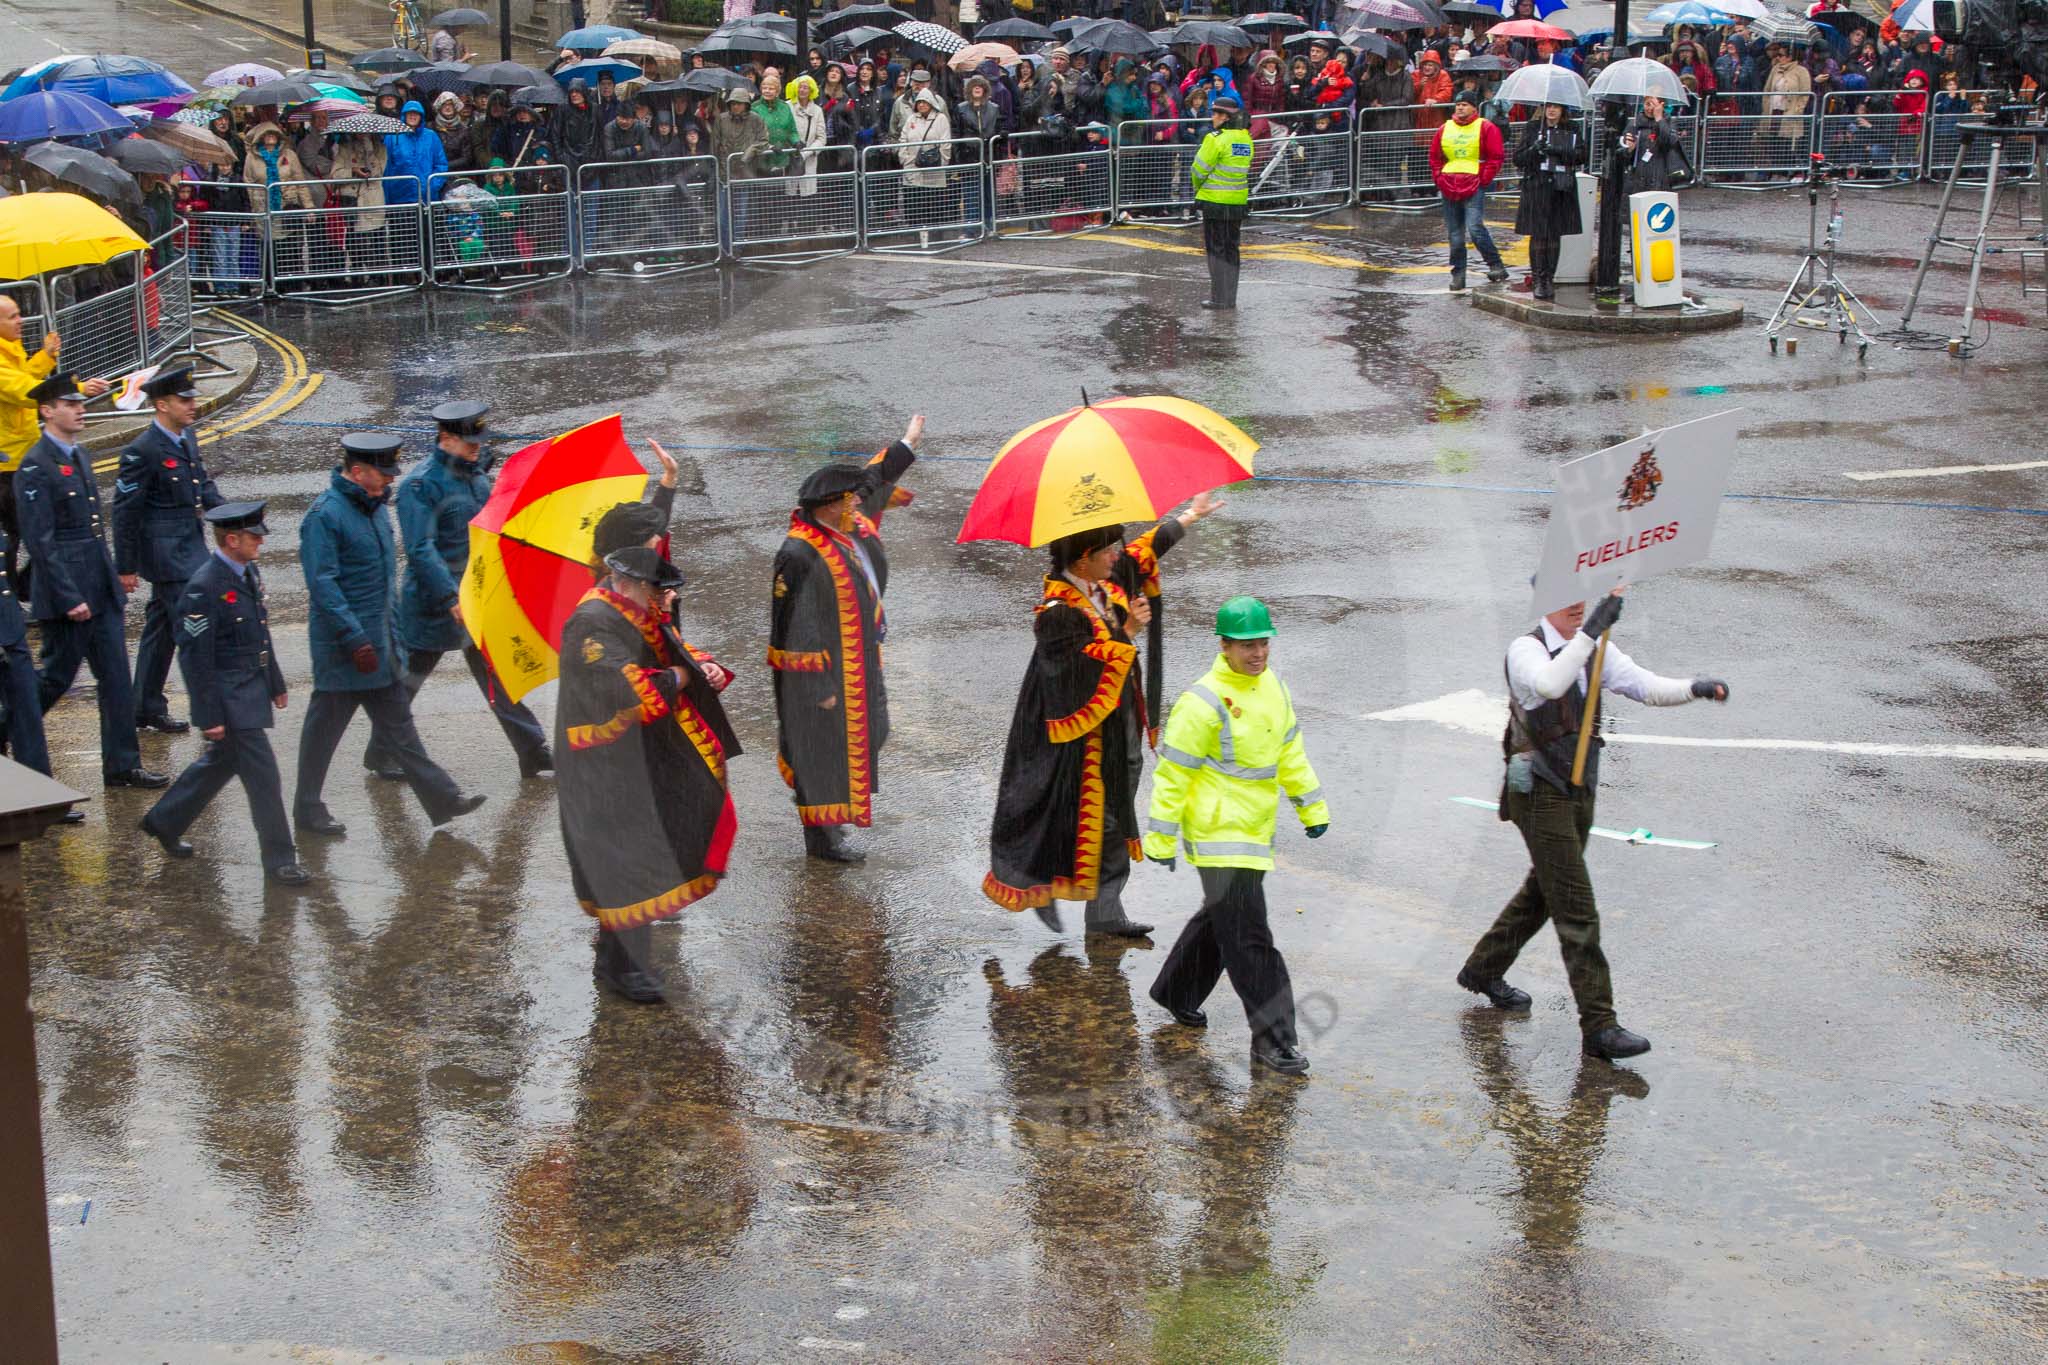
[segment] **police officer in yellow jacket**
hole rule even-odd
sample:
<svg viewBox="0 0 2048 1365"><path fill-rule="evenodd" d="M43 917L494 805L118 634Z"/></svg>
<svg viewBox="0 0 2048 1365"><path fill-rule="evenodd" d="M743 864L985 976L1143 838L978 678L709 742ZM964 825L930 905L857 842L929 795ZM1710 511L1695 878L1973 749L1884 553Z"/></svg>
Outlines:
<svg viewBox="0 0 2048 1365"><path fill-rule="evenodd" d="M1210 297L1202 303L1204 308L1235 310L1240 266L1239 243L1242 223L1247 215L1254 141L1242 125L1242 105L1236 94L1217 95L1212 105L1212 130L1204 137L1192 166L1192 184L1204 219L1204 246L1211 283Z"/></svg>
<svg viewBox="0 0 2048 1365"><path fill-rule="evenodd" d="M1269 667L1270 641L1275 632L1267 606L1255 598L1240 595L1222 604L1216 619L1221 651L1209 672L1174 702L1160 747L1144 843L1145 856L1171 869L1183 851L1200 875L1204 902L1175 945L1150 990L1151 998L1189 1028L1207 1026L1201 1006L1226 970L1248 1014L1254 1061L1285 1074L1301 1074L1309 1063L1297 1046L1290 977L1269 928L1262 879L1273 866L1272 846L1280 794L1284 789L1310 839L1328 830L1329 811L1303 743L1288 687Z"/></svg>

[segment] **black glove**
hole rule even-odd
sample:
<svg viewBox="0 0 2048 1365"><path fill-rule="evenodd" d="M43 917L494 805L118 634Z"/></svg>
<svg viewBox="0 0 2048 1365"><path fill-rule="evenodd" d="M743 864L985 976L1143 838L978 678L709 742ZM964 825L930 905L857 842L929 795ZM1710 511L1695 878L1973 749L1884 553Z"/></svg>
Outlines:
<svg viewBox="0 0 2048 1365"><path fill-rule="evenodd" d="M1307 837L1311 839L1317 839L1327 832L1329 825L1325 823L1307 827L1305 831Z"/></svg>
<svg viewBox="0 0 2048 1365"><path fill-rule="evenodd" d="M1165 871L1171 872L1177 869L1177 857L1167 857L1167 858L1155 860Z"/></svg>
<svg viewBox="0 0 2048 1365"><path fill-rule="evenodd" d="M1696 678L1691 685L1691 695L1695 698L1716 700L1725 702L1731 694L1727 682L1718 679L1708 678Z"/></svg>
<svg viewBox="0 0 2048 1365"><path fill-rule="evenodd" d="M364 675L374 674L379 667L378 654L371 644L365 643L354 648L351 653L352 662L357 672Z"/></svg>
<svg viewBox="0 0 2048 1365"><path fill-rule="evenodd" d="M1617 622L1622 610L1623 598L1609 594L1600 598L1593 609L1586 614L1582 628L1583 632L1596 638L1604 634Z"/></svg>

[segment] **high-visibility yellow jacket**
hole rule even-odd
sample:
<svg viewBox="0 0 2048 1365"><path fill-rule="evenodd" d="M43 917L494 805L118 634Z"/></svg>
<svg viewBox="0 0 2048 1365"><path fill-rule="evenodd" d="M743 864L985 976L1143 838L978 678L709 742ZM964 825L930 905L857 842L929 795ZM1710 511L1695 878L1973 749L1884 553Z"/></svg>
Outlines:
<svg viewBox="0 0 2048 1365"><path fill-rule="evenodd" d="M1247 205L1250 189L1250 170L1254 155L1253 141L1246 129L1226 128L1209 132L1203 139L1191 169L1192 183L1197 200L1227 205Z"/></svg>
<svg viewBox="0 0 2048 1365"><path fill-rule="evenodd" d="M40 429L37 405L27 394L54 371L56 361L42 349L28 355L20 342L0 339L0 473L12 473L17 469L23 456L39 437Z"/></svg>
<svg viewBox="0 0 2048 1365"><path fill-rule="evenodd" d="M1256 678L1238 674L1220 653L1209 672L1174 702L1160 747L1143 846L1148 860L1184 856L1196 866L1271 869L1273 839L1280 793L1286 791L1304 828L1330 822L1328 808L1304 747L1288 688L1270 667Z"/></svg>

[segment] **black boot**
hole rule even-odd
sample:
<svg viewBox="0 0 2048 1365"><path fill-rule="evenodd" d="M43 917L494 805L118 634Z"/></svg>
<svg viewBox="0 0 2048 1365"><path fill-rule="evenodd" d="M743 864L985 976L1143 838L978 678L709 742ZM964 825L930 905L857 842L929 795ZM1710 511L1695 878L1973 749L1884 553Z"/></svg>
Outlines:
<svg viewBox="0 0 2048 1365"><path fill-rule="evenodd" d="M1484 978L1468 966L1460 969L1457 975L1457 984L1467 990L1486 996L1495 1007L1505 1010L1527 1011L1533 1002L1527 993L1511 986L1501 977Z"/></svg>
<svg viewBox="0 0 2048 1365"><path fill-rule="evenodd" d="M1608 1026L1585 1035L1583 1045L1584 1054L1613 1060L1632 1057L1646 1053L1652 1049L1649 1040L1618 1025Z"/></svg>
<svg viewBox="0 0 2048 1365"><path fill-rule="evenodd" d="M808 856L830 862L845 864L859 864L864 862L865 855L852 847L840 826L804 826L805 849Z"/></svg>
<svg viewBox="0 0 2048 1365"><path fill-rule="evenodd" d="M633 929L614 932L601 929L597 933L593 978L599 985L633 1003L657 1003L664 999L659 980L644 968L652 938L646 925Z"/></svg>

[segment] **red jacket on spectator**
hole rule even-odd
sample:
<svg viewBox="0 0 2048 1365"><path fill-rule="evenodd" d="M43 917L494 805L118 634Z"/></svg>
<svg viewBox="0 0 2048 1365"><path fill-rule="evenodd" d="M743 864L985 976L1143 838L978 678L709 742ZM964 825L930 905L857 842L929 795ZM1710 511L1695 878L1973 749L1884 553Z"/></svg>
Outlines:
<svg viewBox="0 0 2048 1365"><path fill-rule="evenodd" d="M1442 131L1430 138L1429 153L1433 179L1444 198L1454 201L1465 201L1492 183L1499 171L1504 159L1504 142L1498 126L1489 119L1480 118L1473 123L1481 129L1480 170L1476 176L1465 173L1446 173L1443 169L1445 159L1442 148Z"/></svg>
<svg viewBox="0 0 2048 1365"><path fill-rule="evenodd" d="M1320 106L1348 106L1351 102L1355 83L1342 61L1330 59L1320 73L1313 85L1315 103Z"/></svg>
<svg viewBox="0 0 2048 1365"><path fill-rule="evenodd" d="M1415 104L1440 106L1435 108L1418 110L1415 116L1417 126L1421 128L1434 128L1446 121L1455 88L1450 74L1435 63L1424 63L1416 72L1413 80Z"/></svg>

